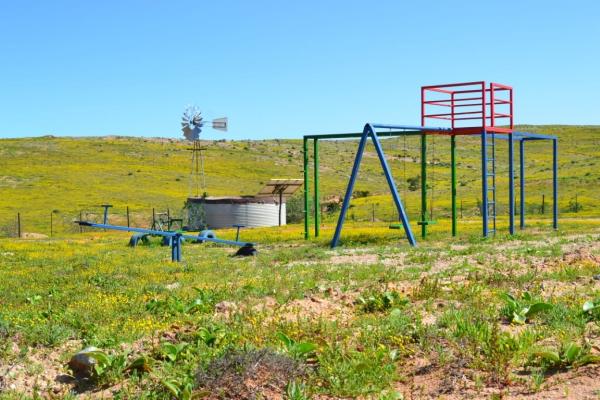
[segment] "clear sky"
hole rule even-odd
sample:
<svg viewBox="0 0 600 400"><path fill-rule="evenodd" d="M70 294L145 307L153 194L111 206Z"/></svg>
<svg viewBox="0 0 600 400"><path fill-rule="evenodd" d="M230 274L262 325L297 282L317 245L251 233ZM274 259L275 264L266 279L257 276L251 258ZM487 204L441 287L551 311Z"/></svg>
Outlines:
<svg viewBox="0 0 600 400"><path fill-rule="evenodd" d="M122 1L0 1L0 137L52 135L128 135L180 137L179 118L186 104L196 104L207 117L229 116L231 128L227 134L206 130L206 138L294 138L306 133L357 131L367 122L419 124L419 89L420 85L479 80L502 82L515 86L516 123L600 124L600 0L581 1L459 1L312 1Z"/></svg>

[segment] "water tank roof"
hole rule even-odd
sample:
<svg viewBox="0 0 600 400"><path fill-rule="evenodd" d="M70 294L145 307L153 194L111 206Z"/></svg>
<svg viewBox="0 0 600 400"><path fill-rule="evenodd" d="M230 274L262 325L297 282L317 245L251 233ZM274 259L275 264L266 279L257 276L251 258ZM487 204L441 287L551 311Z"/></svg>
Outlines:
<svg viewBox="0 0 600 400"><path fill-rule="evenodd" d="M221 204L248 204L252 203L267 204L274 203L277 201L271 196L226 196L216 197L210 196L208 197L189 197L187 202L194 203Z"/></svg>

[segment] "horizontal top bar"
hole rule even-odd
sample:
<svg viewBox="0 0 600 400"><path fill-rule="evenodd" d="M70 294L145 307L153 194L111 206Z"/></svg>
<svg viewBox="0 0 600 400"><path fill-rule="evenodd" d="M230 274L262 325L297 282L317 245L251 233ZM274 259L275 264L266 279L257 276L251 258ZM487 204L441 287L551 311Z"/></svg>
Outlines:
<svg viewBox="0 0 600 400"><path fill-rule="evenodd" d="M555 135L539 134L535 133L523 132L515 131L514 134L521 137L522 140L552 140L557 139L557 136Z"/></svg>
<svg viewBox="0 0 600 400"><path fill-rule="evenodd" d="M474 93L483 91L487 92L495 91L511 91L513 87L495 82L490 82L489 88L486 88L486 81L475 81L473 82L456 83L435 85L422 86L421 89L423 91L434 91L449 94ZM461 88L472 87L475 86L480 86L480 89L474 89L470 90L466 89L460 90L453 90L450 88Z"/></svg>
<svg viewBox="0 0 600 400"><path fill-rule="evenodd" d="M446 84L434 85L422 86L422 89L429 89L442 88L453 87L466 86L477 85L481 85L485 84L485 81L475 81L471 82L457 83Z"/></svg>
<svg viewBox="0 0 600 400"><path fill-rule="evenodd" d="M373 128L394 129L399 129L419 131L451 131L451 128L437 127L414 126L396 125L383 124L375 123L370 124Z"/></svg>
<svg viewBox="0 0 600 400"><path fill-rule="evenodd" d="M341 139L360 138L363 134L363 132L355 132L351 133L342 133L324 134L304 135L303 138L306 139ZM420 135L422 131L415 131L417 130L410 131L390 131L378 132L378 136L392 136L415 135Z"/></svg>

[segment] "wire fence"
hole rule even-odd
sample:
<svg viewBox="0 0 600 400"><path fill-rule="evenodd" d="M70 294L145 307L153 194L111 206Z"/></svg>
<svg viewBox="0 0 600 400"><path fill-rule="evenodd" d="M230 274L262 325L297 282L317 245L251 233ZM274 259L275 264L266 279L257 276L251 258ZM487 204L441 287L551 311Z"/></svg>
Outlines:
<svg viewBox="0 0 600 400"><path fill-rule="evenodd" d="M75 223L80 220L100 223L104 223L104 213L102 207L96 207L92 210L75 210L66 212L57 210L40 210L18 211L11 215L0 215L0 238L36 238L55 237L68 234L83 233L92 230ZM107 222L116 225L147 228L168 229L184 229L188 224L187 210L180 208L154 208L134 209L126 207L109 207ZM369 197L352 200L347 216L349 221L376 222L395 222L399 220L398 214L391 200L379 202ZM529 216L552 216L552 199L542 194L537 200L525 203L525 213ZM586 197L582 198L576 194L559 204L559 214L576 215L585 211L591 200ZM468 219L481 216L481 201L477 199L458 199L457 200L457 218ZM330 201L323 199L320 206L320 214L322 223L336 223L342 204L338 201ZM304 217L303 202L301 195L288 200L287 209L287 223L301 223ZM428 204L428 220L451 219L451 209L449 204ZM413 202L404 205L411 221L421 220L420 203ZM498 203L496 211L497 216L508 215L508 204ZM310 205L310 220L314 219L314 207L311 198ZM520 206L517 201L515 215L520 214Z"/></svg>
<svg viewBox="0 0 600 400"><path fill-rule="evenodd" d="M41 210L17 212L11 216L3 215L0 219L0 237L7 238L36 238L55 237L69 234L84 233L93 229L78 225L75 221L87 221L97 223L104 223L104 210L100 207L93 210L76 210L67 212L55 210ZM108 211L106 222L116 225L147 228L166 229L182 229L185 224L185 213L183 209L154 208L133 210L128 207L118 209L110 207Z"/></svg>

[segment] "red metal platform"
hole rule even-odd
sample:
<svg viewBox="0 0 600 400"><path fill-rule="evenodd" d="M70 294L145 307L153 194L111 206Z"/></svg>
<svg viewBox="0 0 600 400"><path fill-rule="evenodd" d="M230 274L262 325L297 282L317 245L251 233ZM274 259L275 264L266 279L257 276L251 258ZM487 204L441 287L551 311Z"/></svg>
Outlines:
<svg viewBox="0 0 600 400"><path fill-rule="evenodd" d="M479 81L426 86L421 87L421 126L431 125L451 128L451 131L439 132L428 132L429 134L466 135L480 134L485 130L486 132L509 133L513 132L513 90L510 86L491 82L487 85L485 81Z"/></svg>

